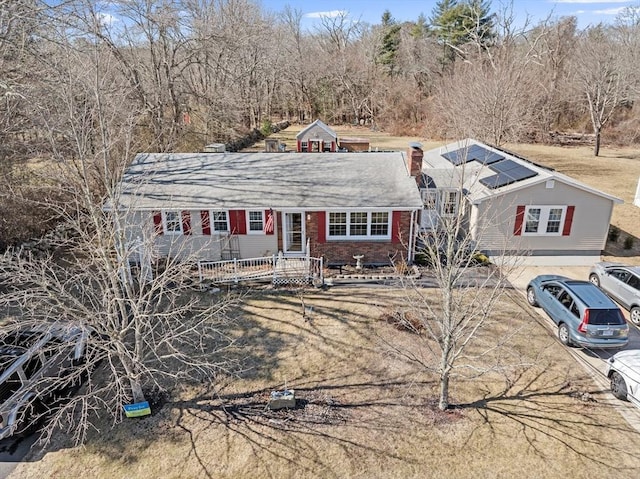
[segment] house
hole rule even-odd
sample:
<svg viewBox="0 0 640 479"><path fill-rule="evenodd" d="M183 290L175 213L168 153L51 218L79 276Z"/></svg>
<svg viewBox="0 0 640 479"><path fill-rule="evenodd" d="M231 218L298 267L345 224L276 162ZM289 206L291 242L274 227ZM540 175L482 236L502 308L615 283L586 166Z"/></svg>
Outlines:
<svg viewBox="0 0 640 479"><path fill-rule="evenodd" d="M312 123L303 129L296 135L297 147L297 152L336 152L338 148L338 138L336 133L324 123L320 120L317 120Z"/></svg>
<svg viewBox="0 0 640 479"><path fill-rule="evenodd" d="M419 182L424 207L421 214L419 230L426 233L438 231L443 221L462 213L466 230L475 241L476 247L489 255L526 256L531 264L589 264L598 259L606 243L613 206L623 202L618 198L602 192L551 169L536 164L508 151L467 139L425 152L422 163L422 175Z"/></svg>
<svg viewBox="0 0 640 479"><path fill-rule="evenodd" d="M309 252L312 257L323 257L330 264L355 264L354 255L364 255L364 264L389 264L391 258L410 260L413 248L414 228L423 205L415 180L410 174L409 155L401 152L380 153L225 153L139 154L124 174L120 185L118 207L123 221L128 242L151 241L155 255L210 260L252 258L281 253L286 256L301 256Z"/></svg>

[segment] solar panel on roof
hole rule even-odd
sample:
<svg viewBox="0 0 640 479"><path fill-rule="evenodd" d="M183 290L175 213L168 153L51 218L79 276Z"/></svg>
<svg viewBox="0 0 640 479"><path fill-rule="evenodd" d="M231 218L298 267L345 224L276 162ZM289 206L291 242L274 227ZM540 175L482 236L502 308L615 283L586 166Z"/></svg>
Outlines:
<svg viewBox="0 0 640 479"><path fill-rule="evenodd" d="M468 148L462 148L441 154L443 157L456 166L472 161L477 161L487 165L504 160L504 157L479 145L474 144Z"/></svg>
<svg viewBox="0 0 640 479"><path fill-rule="evenodd" d="M499 154L478 145L474 145L469 148L468 161L474 160L487 165L503 160L504 156L499 155Z"/></svg>
<svg viewBox="0 0 640 479"><path fill-rule="evenodd" d="M501 173L523 166L518 163L512 160L507 159L495 163L490 165L489 168L497 173Z"/></svg>
<svg viewBox="0 0 640 479"><path fill-rule="evenodd" d="M466 162L466 157L464 153L464 149L459 149L449 152L444 153L440 156L442 156L454 165L457 166Z"/></svg>
<svg viewBox="0 0 640 479"><path fill-rule="evenodd" d="M517 167L505 172L500 172L496 174L479 180L481 184L491 189L495 189L526 179L537 176L537 173L521 165L517 165Z"/></svg>

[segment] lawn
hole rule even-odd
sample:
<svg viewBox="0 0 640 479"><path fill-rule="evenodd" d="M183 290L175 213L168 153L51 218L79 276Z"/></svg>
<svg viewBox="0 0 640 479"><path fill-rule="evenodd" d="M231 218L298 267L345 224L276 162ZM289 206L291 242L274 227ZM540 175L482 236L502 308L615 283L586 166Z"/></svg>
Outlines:
<svg viewBox="0 0 640 479"><path fill-rule="evenodd" d="M151 417L127 421L116 426L100 422L85 448L71 448L61 433L46 452L34 452L28 462L20 464L11 477L26 479L80 477L110 478L320 478L462 478L635 477L640 466L640 436L615 409L621 404L601 389L549 333L537 323L539 317L516 291L503 298L471 352L480 353L507 334L515 334L507 346L468 363L470 371L489 370L477 377L459 377L452 385L451 400L458 406L445 413L436 409L437 376L400 359L393 351L393 346L424 356L427 344L424 339L380 320L384 313L396 310L401 294L392 288L351 288L342 286L324 290L309 289L304 299L313 312L309 322L302 318L299 294L280 290L253 290L245 299L228 334L236 338L236 349L229 353L242 360L243 370L236 375L222 375L216 384L191 385L172 391L170 400ZM559 147L517 144L506 148L626 201L614 209L612 223L622 230L619 242L607 244L607 257L640 264L640 211L632 202L640 172L640 155L637 150L603 147L600 158L593 158L590 147ZM417 137L392 137L364 128L335 128L340 137L369 137L373 150L404 150L410 141L420 141L426 150L445 144ZM270 391L286 387L296 389L298 406L295 410L269 411L265 407ZM293 149L299 125L274 135ZM636 239L633 249L622 249L622 241L628 234Z"/></svg>
<svg viewBox="0 0 640 479"><path fill-rule="evenodd" d="M470 353L479 353L508 333L515 333L508 345L480 359L466 361L472 371L489 370L477 378L460 378L452 384L452 400L458 406L446 413L434 407L438 389L435 375L397 358L391 345L424 355L426 342L422 337L400 329L379 319L397 308L402 294L390 288L339 288L308 291L304 300L314 310L309 320L303 319L298 294L280 290L254 290L246 298L229 333L235 337L245 370L237 376L223 376L216 385L186 385L151 417L126 421L121 425L101 424L85 448L69 448L61 434L47 453L35 453L28 463L19 464L12 477L26 478L96 477L101 478L263 478L403 478L445 477L450 478L541 477L632 477L640 466L640 436L621 418L607 392L601 391L561 345L535 322L537 315L517 292L506 295ZM296 389L298 406L295 410L271 411L264 408L270 391L286 387Z"/></svg>

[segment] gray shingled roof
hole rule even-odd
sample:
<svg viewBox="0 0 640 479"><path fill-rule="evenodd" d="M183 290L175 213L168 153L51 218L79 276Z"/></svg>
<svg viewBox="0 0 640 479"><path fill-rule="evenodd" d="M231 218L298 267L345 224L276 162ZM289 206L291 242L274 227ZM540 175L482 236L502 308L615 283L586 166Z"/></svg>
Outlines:
<svg viewBox="0 0 640 479"><path fill-rule="evenodd" d="M306 127L301 130L296 136L297 139L301 138L309 131L316 126L321 128L327 132L331 137L337 138L336 132L323 122L318 119L313 122Z"/></svg>
<svg viewBox="0 0 640 479"><path fill-rule="evenodd" d="M203 209L207 208L236 209L264 208L321 210L359 208L409 210L421 208L422 202L414 179L408 175L403 152L386 153L223 153L139 154L124 174L121 184L120 206L140 209L184 208Z"/></svg>

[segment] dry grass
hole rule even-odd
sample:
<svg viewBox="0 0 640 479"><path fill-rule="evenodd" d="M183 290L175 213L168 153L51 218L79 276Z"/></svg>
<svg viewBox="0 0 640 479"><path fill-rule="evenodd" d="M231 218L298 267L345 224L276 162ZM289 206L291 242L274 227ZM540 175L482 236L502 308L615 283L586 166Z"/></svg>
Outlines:
<svg viewBox="0 0 640 479"><path fill-rule="evenodd" d="M239 312L236 327L229 333L235 336L247 370L238 378L222 378L216 387L184 386L155 416L118 425L103 424L85 449L67 448L63 438L47 452L34 454L31 462L20 464L12 477L35 478L95 477L100 478L242 478L246 477L349 478L439 477L460 478L635 477L640 466L640 436L619 416L608 393L600 390L560 344L535 322L538 315L527 307L520 296L503 299L476 347L478 352L509 332L517 331L508 347L474 365L519 364L515 368L487 373L476 379L459 379L452 386L452 400L460 406L444 414L434 407L437 390L436 376L400 360L390 349L390 344L418 353L424 353L422 338L383 320L396 310L399 295L394 290L378 288L312 291L304 298L314 311L310 321L303 321L298 295L274 292L254 293ZM634 150L603 148L601 157L594 158L589 147L554 147L535 145L508 145L511 150L625 200L625 204L614 207L613 223L623 231L619 244L607 248L625 261L640 264L640 239L632 251L622 250L622 240L626 234L640 238L640 210L631 204L640 172L640 154ZM336 128L339 137L369 137L373 149L405 150L409 141L420 141L426 150L444 144L422 138L392 137L364 128ZM296 389L300 407L291 411L266 411L265 406L269 391L286 386ZM274 135L293 149L299 125Z"/></svg>
<svg viewBox="0 0 640 479"><path fill-rule="evenodd" d="M174 392L173 399L151 418L128 421L112 429L105 423L85 449L66 449L63 442L16 469L15 478L71 477L122 478L140 477L187 478L300 478L445 477L450 478L517 477L632 477L640 466L640 436L630 428L561 345L535 322L536 314L525 305L519 295L505 298L475 347L476 353L508 333L517 332L507 348L472 364L480 366L510 363L520 365L502 372L495 370L475 379L460 379L452 385L452 400L460 406L446 414L434 408L437 386L434 375L404 362L391 352L389 344L420 354L424 352L424 341L418 334L403 332L381 318L397 308L400 294L392 289L342 289L308 291L305 300L314 309L310 321L303 320L298 295L284 292L254 292L238 313L238 323L229 333L236 336L248 369L238 378L222 379L215 392L198 385ZM296 390L300 407L290 411L265 411L267 394L273 389L281 389L285 384Z"/></svg>

